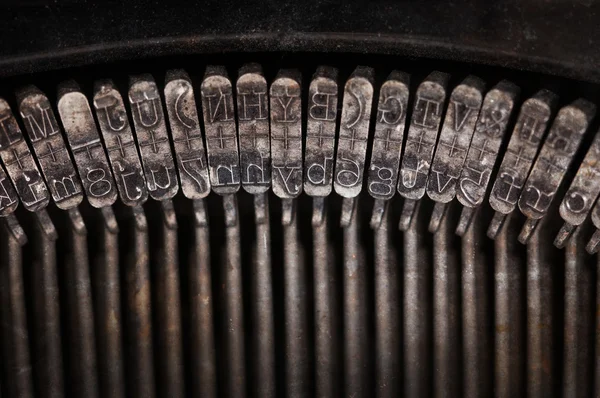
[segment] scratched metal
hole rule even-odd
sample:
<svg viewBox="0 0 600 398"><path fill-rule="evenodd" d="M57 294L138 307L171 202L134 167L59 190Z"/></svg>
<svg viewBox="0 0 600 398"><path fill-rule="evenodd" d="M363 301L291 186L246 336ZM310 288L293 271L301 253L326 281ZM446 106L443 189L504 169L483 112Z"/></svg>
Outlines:
<svg viewBox="0 0 600 398"><path fill-rule="evenodd" d="M340 127L338 134L338 144L335 168L334 188L336 193L345 198L354 198L361 192L367 148L368 144L370 119L374 93L374 69L358 66L346 83L344 89Z"/></svg>
<svg viewBox="0 0 600 398"><path fill-rule="evenodd" d="M122 97L111 80L102 80L95 83L94 96L93 102L97 119L114 176L121 200L126 206L137 206L142 204L148 199L148 192L141 163Z"/></svg>
<svg viewBox="0 0 600 398"><path fill-rule="evenodd" d="M377 108L377 112L367 184L369 194L376 199L386 200L393 197L398 180L399 166L406 121L406 113L408 105L410 77L403 72L393 71L381 87Z"/></svg>
<svg viewBox="0 0 600 398"><path fill-rule="evenodd" d="M150 75L130 76L128 96L134 123L134 127L145 175L147 187L151 198L159 200L171 199L179 190L176 168L172 153L159 91L154 79Z"/></svg>
<svg viewBox="0 0 600 398"><path fill-rule="evenodd" d="M273 191L279 198L294 198L300 195L303 187L302 183L303 177L302 163L303 157L302 128L301 85L301 76L298 70L280 70L270 88L271 148L273 180L272 185Z"/></svg>
<svg viewBox="0 0 600 398"><path fill-rule="evenodd" d="M457 195L458 200L463 206L473 208L479 206L483 201L495 162L512 112L519 92L519 87L505 80L499 83L492 89L485 96L475 130L458 184L459 188Z"/></svg>
<svg viewBox="0 0 600 398"><path fill-rule="evenodd" d="M559 233L557 237L557 242L559 247L564 246L565 236L568 237L574 226L579 226L585 221L600 192L600 134L597 133L587 152L574 178L559 207L559 212L566 225L560 230L566 234Z"/></svg>
<svg viewBox="0 0 600 398"><path fill-rule="evenodd" d="M118 194L109 164L87 99L75 82L69 81L59 85L58 104L58 109L67 137L73 155L89 202L94 207L99 208L112 205L116 201Z"/></svg>
<svg viewBox="0 0 600 398"><path fill-rule="evenodd" d="M271 184L271 164L269 122L269 104L267 82L262 72L262 68L256 64L249 64L240 69L238 79L236 83L237 101L237 115L239 139L242 186L248 193L255 194L267 192Z"/></svg>
<svg viewBox="0 0 600 398"><path fill-rule="evenodd" d="M35 162L18 124L8 104L4 99L0 99L0 156L24 208L33 212L43 209L48 205L50 198L46 185ZM51 108L42 108L39 112L41 116L45 134L52 134L46 129L52 125L48 121L50 117ZM30 123L35 124L36 119L31 115L27 113L22 117Z"/></svg>
<svg viewBox="0 0 600 398"><path fill-rule="evenodd" d="M176 156L181 188L185 197L189 199L200 199L206 197L210 192L210 183L206 155L196 105L192 83L186 72L182 70L172 70L167 72L164 93L172 140Z"/></svg>
<svg viewBox="0 0 600 398"><path fill-rule="evenodd" d="M427 185L427 195L436 202L447 203L453 200L456 195L456 182L460 176L464 161L467 157L470 142L473 135L482 103L485 84L482 80L474 76L468 76L452 92L437 145Z"/></svg>
<svg viewBox="0 0 600 398"><path fill-rule="evenodd" d="M439 72L432 72L417 88L409 129L407 135L404 153L401 164L400 177L398 183L398 192L405 198L413 200L421 199L426 191L428 175L441 120L447 93L447 87L449 75Z"/></svg>
<svg viewBox="0 0 600 398"><path fill-rule="evenodd" d="M558 97L549 90L541 90L523 103L502 162L499 168L496 179L490 193L489 201L490 205L494 210L502 215L506 215L514 211L526 180L541 145L551 117L554 111ZM501 223L494 227L492 235L498 231Z"/></svg>
<svg viewBox="0 0 600 398"><path fill-rule="evenodd" d="M84 195L80 179L75 169L48 98L37 88L33 86L28 86L19 92L20 102L19 109L25 123L24 124L49 190L56 205L61 209L66 210L77 206L82 202Z"/></svg>
<svg viewBox="0 0 600 398"><path fill-rule="evenodd" d="M213 191L221 195L232 194L239 190L241 177L236 124L232 88L231 82L224 67L218 66L208 66L201 87L202 107L203 113L210 180Z"/></svg>
<svg viewBox="0 0 600 398"><path fill-rule="evenodd" d="M304 190L308 195L322 197L329 195L332 190L338 108L338 70L331 67L321 66L316 70L309 87L309 92L307 112L307 124L306 147L304 157Z"/></svg>
<svg viewBox="0 0 600 398"><path fill-rule="evenodd" d="M530 219L539 220L546 214L556 193L589 125L591 119L595 111L595 106L587 101L580 99L560 109L553 123L547 138L532 169L518 202L521 212Z"/></svg>

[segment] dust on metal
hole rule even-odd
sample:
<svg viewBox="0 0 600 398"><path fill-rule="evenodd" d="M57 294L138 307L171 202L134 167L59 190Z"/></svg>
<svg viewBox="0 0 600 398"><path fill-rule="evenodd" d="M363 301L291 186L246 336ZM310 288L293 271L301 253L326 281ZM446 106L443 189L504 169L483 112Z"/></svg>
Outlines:
<svg viewBox="0 0 600 398"><path fill-rule="evenodd" d="M207 160L197 110L192 83L186 72L182 70L172 70L167 72L166 83L164 90L165 101L177 164L182 191L185 197L192 200L205 198L210 192L211 187L209 177Z"/></svg>
<svg viewBox="0 0 600 398"><path fill-rule="evenodd" d="M134 123L134 127L140 153L149 195L156 200L172 199L179 190L179 185L169 138L160 94L154 79L149 74L130 77L128 97Z"/></svg>
<svg viewBox="0 0 600 398"><path fill-rule="evenodd" d="M93 100L96 117L104 142L106 150L112 169L121 200L125 205L134 207L143 204L148 199L148 192L141 163L122 97L111 80L96 81Z"/></svg>
<svg viewBox="0 0 600 398"><path fill-rule="evenodd" d="M5 166L6 170L25 209L34 212L44 209L49 203L50 197L45 183L9 105L4 99L0 99L0 156ZM39 129L47 135L58 134L58 129L54 130L50 120L51 108L40 108L36 111L41 117L42 123ZM33 115L27 112L21 115L25 121L34 123Z"/></svg>
<svg viewBox="0 0 600 398"><path fill-rule="evenodd" d="M299 196L302 191L303 170L302 169L303 153L301 111L301 76L298 70L280 70L270 89L271 149L273 178L272 183L273 192L280 198L289 199Z"/></svg>
<svg viewBox="0 0 600 398"><path fill-rule="evenodd" d="M338 111L338 72L336 68L322 66L318 68L313 77L309 87L307 114L307 124L306 147L304 161L304 190L309 196L324 197L329 195L332 190Z"/></svg>
<svg viewBox="0 0 600 398"><path fill-rule="evenodd" d="M71 80L59 85L58 109L77 168L89 203L94 207L99 208L112 205L116 201L118 194L109 164L87 98L80 90L77 84Z"/></svg>

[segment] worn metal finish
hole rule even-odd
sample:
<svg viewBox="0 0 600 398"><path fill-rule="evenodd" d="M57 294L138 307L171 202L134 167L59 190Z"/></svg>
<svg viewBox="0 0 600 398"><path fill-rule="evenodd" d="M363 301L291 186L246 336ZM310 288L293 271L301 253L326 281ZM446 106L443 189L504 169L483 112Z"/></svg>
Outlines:
<svg viewBox="0 0 600 398"><path fill-rule="evenodd" d="M400 173L397 189L401 196L405 198L404 208L400 223L400 230L406 230L409 226L415 210L415 206L413 202L420 199L425 195L428 176L441 121L447 94L449 75L439 72L433 72L420 84L416 92L410 124L406 139L405 149L402 158Z"/></svg>
<svg viewBox="0 0 600 398"><path fill-rule="evenodd" d="M528 219L519 236L520 243L526 243L531 233L541 218L545 216L581 142L584 134L587 130L590 122L595 113L595 105L583 99L579 99L571 104L562 108L558 113L552 124L548 135L530 174L518 202L520 210Z"/></svg>
<svg viewBox="0 0 600 398"><path fill-rule="evenodd" d="M70 249L68 253L63 276L66 288L67 312L68 326L65 331L67 332L70 350L68 361L70 373L69 378L70 382L67 386L67 392L76 396L99 397L96 334L94 323L94 312L93 308L87 238L87 228L77 208L72 208L67 213L67 217Z"/></svg>
<svg viewBox="0 0 600 398"><path fill-rule="evenodd" d="M94 207L99 208L113 205L117 198L117 191L110 167L86 96L81 92L79 87L73 80L60 84L58 91L58 109L65 132L89 203ZM66 180L73 177L65 172L62 176L64 185ZM48 184L56 186L56 182L51 180ZM74 208L76 204L72 204L68 208ZM65 187L65 193L71 193Z"/></svg>
<svg viewBox="0 0 600 398"><path fill-rule="evenodd" d="M303 154L301 92L301 76L298 70L280 70L270 87L270 107L271 141L272 171L273 175L272 187L274 194L283 199L290 199L299 196L302 191L303 172L302 167Z"/></svg>
<svg viewBox="0 0 600 398"><path fill-rule="evenodd" d="M116 88L113 82L109 80L96 81L93 100L96 118L103 138L103 142L110 162L121 201L128 206L138 206L144 203L148 197L148 192L141 163L128 118L122 96Z"/></svg>
<svg viewBox="0 0 600 398"><path fill-rule="evenodd" d="M269 115L269 101L267 83L260 66L256 64L249 64L240 69L238 79L236 83L237 105L237 114L242 185L245 190L252 194L264 193L269 190L271 183L271 165Z"/></svg>
<svg viewBox="0 0 600 398"><path fill-rule="evenodd" d="M42 172L54 201L59 208L65 210L75 207L80 204L83 199L83 189L67 148L48 98L36 87L29 86L24 88L18 93L19 100L19 108L22 116L25 120L25 127L32 145Z"/></svg>
<svg viewBox="0 0 600 398"><path fill-rule="evenodd" d="M221 195L231 194L239 191L241 175L236 123L232 87L225 68L220 66L208 66L201 87L202 109L204 122L209 175L213 191Z"/></svg>
<svg viewBox="0 0 600 398"><path fill-rule="evenodd" d="M489 204L496 212L488 230L488 237L494 239L499 232L507 215L515 210L524 185L541 145L551 117L555 109L558 98L553 92L546 90L541 90L523 103L495 181L490 193Z"/></svg>
<svg viewBox="0 0 600 398"><path fill-rule="evenodd" d="M320 66L313 76L309 88L308 107L307 105L306 149L304 155L304 190L309 196L322 197L330 195L332 188L337 129L338 109L338 72L335 68Z"/></svg>
<svg viewBox="0 0 600 398"><path fill-rule="evenodd" d="M313 277L315 305L314 309L315 329L315 396L324 398L338 395L341 371L337 355L340 347L340 333L338 329L337 302L336 298L339 291L336 281L335 265L330 247L328 234L331 228L328 219L326 202L324 198L315 197L313 201L312 231L313 247Z"/></svg>
<svg viewBox="0 0 600 398"><path fill-rule="evenodd" d="M504 79L488 92L485 96L475 130L458 184L457 200L464 206L456 233L460 236L464 234L469 225L474 214L473 209L478 208L483 202L491 176L507 126L520 90L517 86Z"/></svg>
<svg viewBox="0 0 600 398"><path fill-rule="evenodd" d="M102 208L100 229L95 231L102 241L102 254L92 262L92 281L94 304L96 320L95 325L97 338L98 364L98 374L100 390L99 396L108 396L119 398L125 398L125 372L122 343L123 339L121 307L121 302L119 248L118 244L119 230L118 224L111 206Z"/></svg>
<svg viewBox="0 0 600 398"><path fill-rule="evenodd" d="M33 347L32 355L37 358L34 364L34 372L41 396L45 398L59 398L64 396L64 383L63 358L61 337L60 310L59 301L60 297L58 283L56 241L58 237L55 226L46 211L39 211L35 213L36 219L34 237L36 243L34 259L32 266L33 299L36 316L33 320L34 333L33 338Z"/></svg>
<svg viewBox="0 0 600 398"><path fill-rule="evenodd" d="M134 128L146 180L147 187L150 197L156 200L171 199L179 191L179 185L167 130L163 106L158 88L152 76L148 75L130 76L128 97L134 124Z"/></svg>
<svg viewBox="0 0 600 398"><path fill-rule="evenodd" d="M48 205L50 198L47 188L16 120L8 104L4 99L0 99L0 124L1 128L0 141L0 155L9 176L25 209L33 212L43 209ZM37 109L42 121L43 130L46 135L58 134L58 130L54 130L56 122L53 116L54 124L48 121L52 114L48 104L48 108L44 107ZM21 116L32 123L37 120L32 114L21 112ZM50 127L51 131L46 130Z"/></svg>
<svg viewBox="0 0 600 398"><path fill-rule="evenodd" d="M205 198L210 192L210 182L208 174L208 168L204 146L192 84L190 78L184 70L172 70L167 72L164 93L165 100L172 140L176 156L179 175L182 191L185 197L192 200Z"/></svg>
<svg viewBox="0 0 600 398"><path fill-rule="evenodd" d="M164 199L161 203L161 246L156 257L158 262L152 265L155 283L153 287L156 299L153 303L155 311L155 321L157 336L156 352L160 371L157 378L157 387L160 396L178 398L185 396L185 387L183 381L183 348L181 312L178 248L177 221L172 202Z"/></svg>
<svg viewBox="0 0 600 398"><path fill-rule="evenodd" d="M400 279L397 255L393 249L391 232L395 229L392 223L388 204L382 218L382 223L375 233L374 237L375 249L374 275L375 297L375 340L376 362L375 366L376 378L376 392L378 397L396 397L400 395L401 388L401 335L397 332L400 328L400 309L397 304L400 299Z"/></svg>
<svg viewBox="0 0 600 398"><path fill-rule="evenodd" d="M3 365L5 371L3 383L10 397L34 398L34 388L32 374L32 366L30 358L28 326L26 312L26 299L24 287L23 270L22 240L14 237L24 233L16 218L10 217L2 221L4 230L2 234L3 256L0 271L0 317L2 324L0 335L2 339Z"/></svg>
<svg viewBox="0 0 600 398"><path fill-rule="evenodd" d="M337 152L334 175L334 188L336 193L345 198L355 198L361 192L367 147L369 140L369 130L371 111L374 93L374 70L366 67L357 67L344 86L344 93L342 103L342 111L338 139Z"/></svg>
<svg viewBox="0 0 600 398"><path fill-rule="evenodd" d="M456 343L460 337L459 331L461 322L460 311L460 264L459 253L453 247L457 239L453 232L453 226L448 216L441 220L438 229L433 238L433 370L433 397L460 397L460 345Z"/></svg>
<svg viewBox="0 0 600 398"><path fill-rule="evenodd" d="M244 334L244 324L241 255L240 228L239 210L236 195L227 195L222 198L225 215L226 244L223 248L223 266L221 272L221 292L224 305L224 343L225 347L224 360L228 370L225 376L225 396L244 397L246 394L246 378Z"/></svg>
<svg viewBox="0 0 600 398"><path fill-rule="evenodd" d="M133 248L128 255L125 274L127 305L127 315L126 324L128 333L125 346L129 357L128 368L128 379L129 389L133 396L155 397L154 352L151 306L152 301L151 294L151 286L149 250L148 223L142 207L132 207L132 214L129 241Z"/></svg>
<svg viewBox="0 0 600 398"><path fill-rule="evenodd" d="M193 247L189 270L190 311L191 339L191 360L192 376L191 391L195 396L210 397L216 397L217 377L216 371L215 340L213 328L214 319L213 314L213 308L214 298L211 283L211 257L209 239L209 230L208 217L204 201L197 199L194 203L194 217L195 243Z"/></svg>
<svg viewBox="0 0 600 398"><path fill-rule="evenodd" d="M468 76L452 91L432 164L427 186L427 193L428 197L439 203L436 207L429 226L429 232L435 232L446 210L446 205L456 197L456 184L461 174L463 164L466 158L482 104L483 94L485 83L480 79L474 76Z"/></svg>
<svg viewBox="0 0 600 398"><path fill-rule="evenodd" d="M15 189L6 173L4 167L0 165L0 217L5 217L13 213L17 209L19 201L18 195Z"/></svg>

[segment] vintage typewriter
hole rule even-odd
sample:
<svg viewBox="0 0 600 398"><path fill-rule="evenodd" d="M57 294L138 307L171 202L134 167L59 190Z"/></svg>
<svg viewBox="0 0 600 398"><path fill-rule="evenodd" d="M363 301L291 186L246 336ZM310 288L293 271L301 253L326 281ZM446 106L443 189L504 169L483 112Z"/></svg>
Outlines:
<svg viewBox="0 0 600 398"><path fill-rule="evenodd" d="M31 0L5 3L0 18L0 387L1 397L381 397L600 397L600 277L596 252L600 247L600 120L598 116L600 69L600 4L588 1L320 2L209 1L200 3Z"/></svg>

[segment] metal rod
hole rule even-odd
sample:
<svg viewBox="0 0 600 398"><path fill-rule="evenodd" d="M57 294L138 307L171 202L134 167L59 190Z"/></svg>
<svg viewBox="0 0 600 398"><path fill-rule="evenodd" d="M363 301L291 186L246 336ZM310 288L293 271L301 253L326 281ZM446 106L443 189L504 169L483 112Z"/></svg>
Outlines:
<svg viewBox="0 0 600 398"><path fill-rule="evenodd" d="M105 207L100 210L103 220L100 233L103 241L103 252L94 268L94 296L97 324L96 328L98 343L98 358L99 376L101 396L107 396L121 398L125 396L125 386L122 350L122 332L120 290L119 257L118 235L119 231L117 223L112 207Z"/></svg>
<svg viewBox="0 0 600 398"><path fill-rule="evenodd" d="M36 315L33 320L35 333L34 338L35 367L36 383L41 396L45 398L60 398L64 396L63 367L58 279L57 270L56 247L57 233L54 225L45 209L34 213L37 220L35 229L36 253L36 259L32 267L33 291L34 306Z"/></svg>
<svg viewBox="0 0 600 398"><path fill-rule="evenodd" d="M429 322L427 318L428 284L427 276L428 270L426 249L422 247L423 241L422 231L419 231L420 224L414 220L404 234L404 287L403 291L404 335L404 396L409 397L421 397L427 395L431 388L428 361L429 355L428 338ZM414 212L413 220L418 219L419 213L418 207Z"/></svg>
<svg viewBox="0 0 600 398"><path fill-rule="evenodd" d="M433 364L434 370L434 396L438 398L445 397L460 397L460 344L457 343L460 337L459 331L460 323L460 292L459 277L460 269L458 255L453 244L456 239L450 217L442 217L438 230L433 237L433 298L434 342Z"/></svg>
<svg viewBox="0 0 600 398"><path fill-rule="evenodd" d="M226 382L225 387L227 396L240 397L245 397L245 362L242 282L240 230L236 196L232 194L223 196L226 225L226 239L225 262L222 268L222 278L224 294L225 314L225 338L227 371L225 377Z"/></svg>
<svg viewBox="0 0 600 398"><path fill-rule="evenodd" d="M192 390L193 396L210 397L216 397L215 340L214 336L213 299L211 280L211 270L209 232L208 218L203 200L194 200L195 222L195 241L194 254L191 260L189 275L191 302L191 343L192 351L191 358Z"/></svg>
<svg viewBox="0 0 600 398"><path fill-rule="evenodd" d="M308 327L308 316L306 299L307 285L304 262L302 261L298 239L297 210L291 203L292 209L290 223L283 226L284 252L284 297L285 319L285 356L286 360L285 369L286 393L289 398L309 396L310 388L309 384ZM289 202L294 202L290 198Z"/></svg>
<svg viewBox="0 0 600 398"><path fill-rule="evenodd" d="M521 264L515 243L514 238L518 232L515 228L514 218L509 214L505 222L498 232L494 244L495 249L494 253L495 267L494 279L495 295L495 376L495 397L510 397L521 396L525 393L521 389L522 384L523 364L522 335L521 313L525 310L519 306L522 302L521 289L523 264Z"/></svg>
<svg viewBox="0 0 600 398"><path fill-rule="evenodd" d="M30 359L28 329L25 302L25 296L23 276L23 259L22 252L23 248L20 242L15 236L24 235L23 231L14 216L9 216L6 226L9 232L5 241L6 261L0 271L0 290L2 319L3 360L6 366L5 381L10 396L17 397L32 398L34 393L31 364Z"/></svg>
<svg viewBox="0 0 600 398"><path fill-rule="evenodd" d="M87 228L77 208L73 208L67 211L69 219L71 255L65 265L65 283L67 294L69 327L67 331L70 335L69 339L70 365L71 375L70 392L75 396L83 396L89 398L99 397L95 332L87 241Z"/></svg>
<svg viewBox="0 0 600 398"><path fill-rule="evenodd" d="M157 318L157 347L160 371L158 377L159 382L157 386L162 396L176 398L185 396L185 391L183 371L183 365L180 292L177 226L176 214L171 200L162 200L161 204L162 216L162 247L160 253L160 261L156 264L155 273L155 287L156 299L155 306Z"/></svg>
<svg viewBox="0 0 600 398"><path fill-rule="evenodd" d="M253 282L253 299L252 303L254 327L253 336L254 342L253 347L255 351L252 355L255 391L257 397L275 397L275 355L272 281L271 268L271 234L269 220L268 192L254 195L256 231L256 247L253 262L252 278Z"/></svg>
<svg viewBox="0 0 600 398"><path fill-rule="evenodd" d="M376 347L376 385L378 397L396 397L400 395L401 372L401 360L400 356L401 348L399 298L399 270L396 256L391 244L391 238L390 233L392 228L390 220L389 202L386 202L381 222L375 232L375 311L376 333L375 337Z"/></svg>
<svg viewBox="0 0 600 398"><path fill-rule="evenodd" d="M359 218L356 213L356 204L351 213L349 225L343 229L344 245L344 349L345 396L367 397L367 383L368 359L367 355L366 294L366 272L365 255L359 240Z"/></svg>
<svg viewBox="0 0 600 398"><path fill-rule="evenodd" d="M544 246L539 232L544 228L537 228L530 238L527 244L527 378L527 397L547 397L552 395L553 388L552 381L552 321L551 290L552 284L551 265L544 256Z"/></svg>
<svg viewBox="0 0 600 398"><path fill-rule="evenodd" d="M315 311L315 358L316 396L322 398L338 396L339 392L338 384L339 380L339 373L337 357L339 346L339 338L336 320L336 302L335 265L332 258L328 237L329 223L327 216L326 199L321 197L313 197L313 252Z"/></svg>
<svg viewBox="0 0 600 398"><path fill-rule="evenodd" d="M463 369L464 397L473 397L490 396L491 392L488 370L491 358L488 354L490 343L487 332L486 316L490 313L487 305L486 282L487 264L483 261L481 249L480 222L480 213L475 215L473 219L462 238L462 272L463 336ZM461 217L465 214L463 209Z"/></svg>
<svg viewBox="0 0 600 398"><path fill-rule="evenodd" d="M149 245L147 221L142 206L132 207L134 217L133 246L130 260L126 270L127 290L128 333L126 345L129 349L132 365L128 372L128 377L131 388L131 396L151 398L155 396L154 357L151 305L151 285L149 263Z"/></svg>

